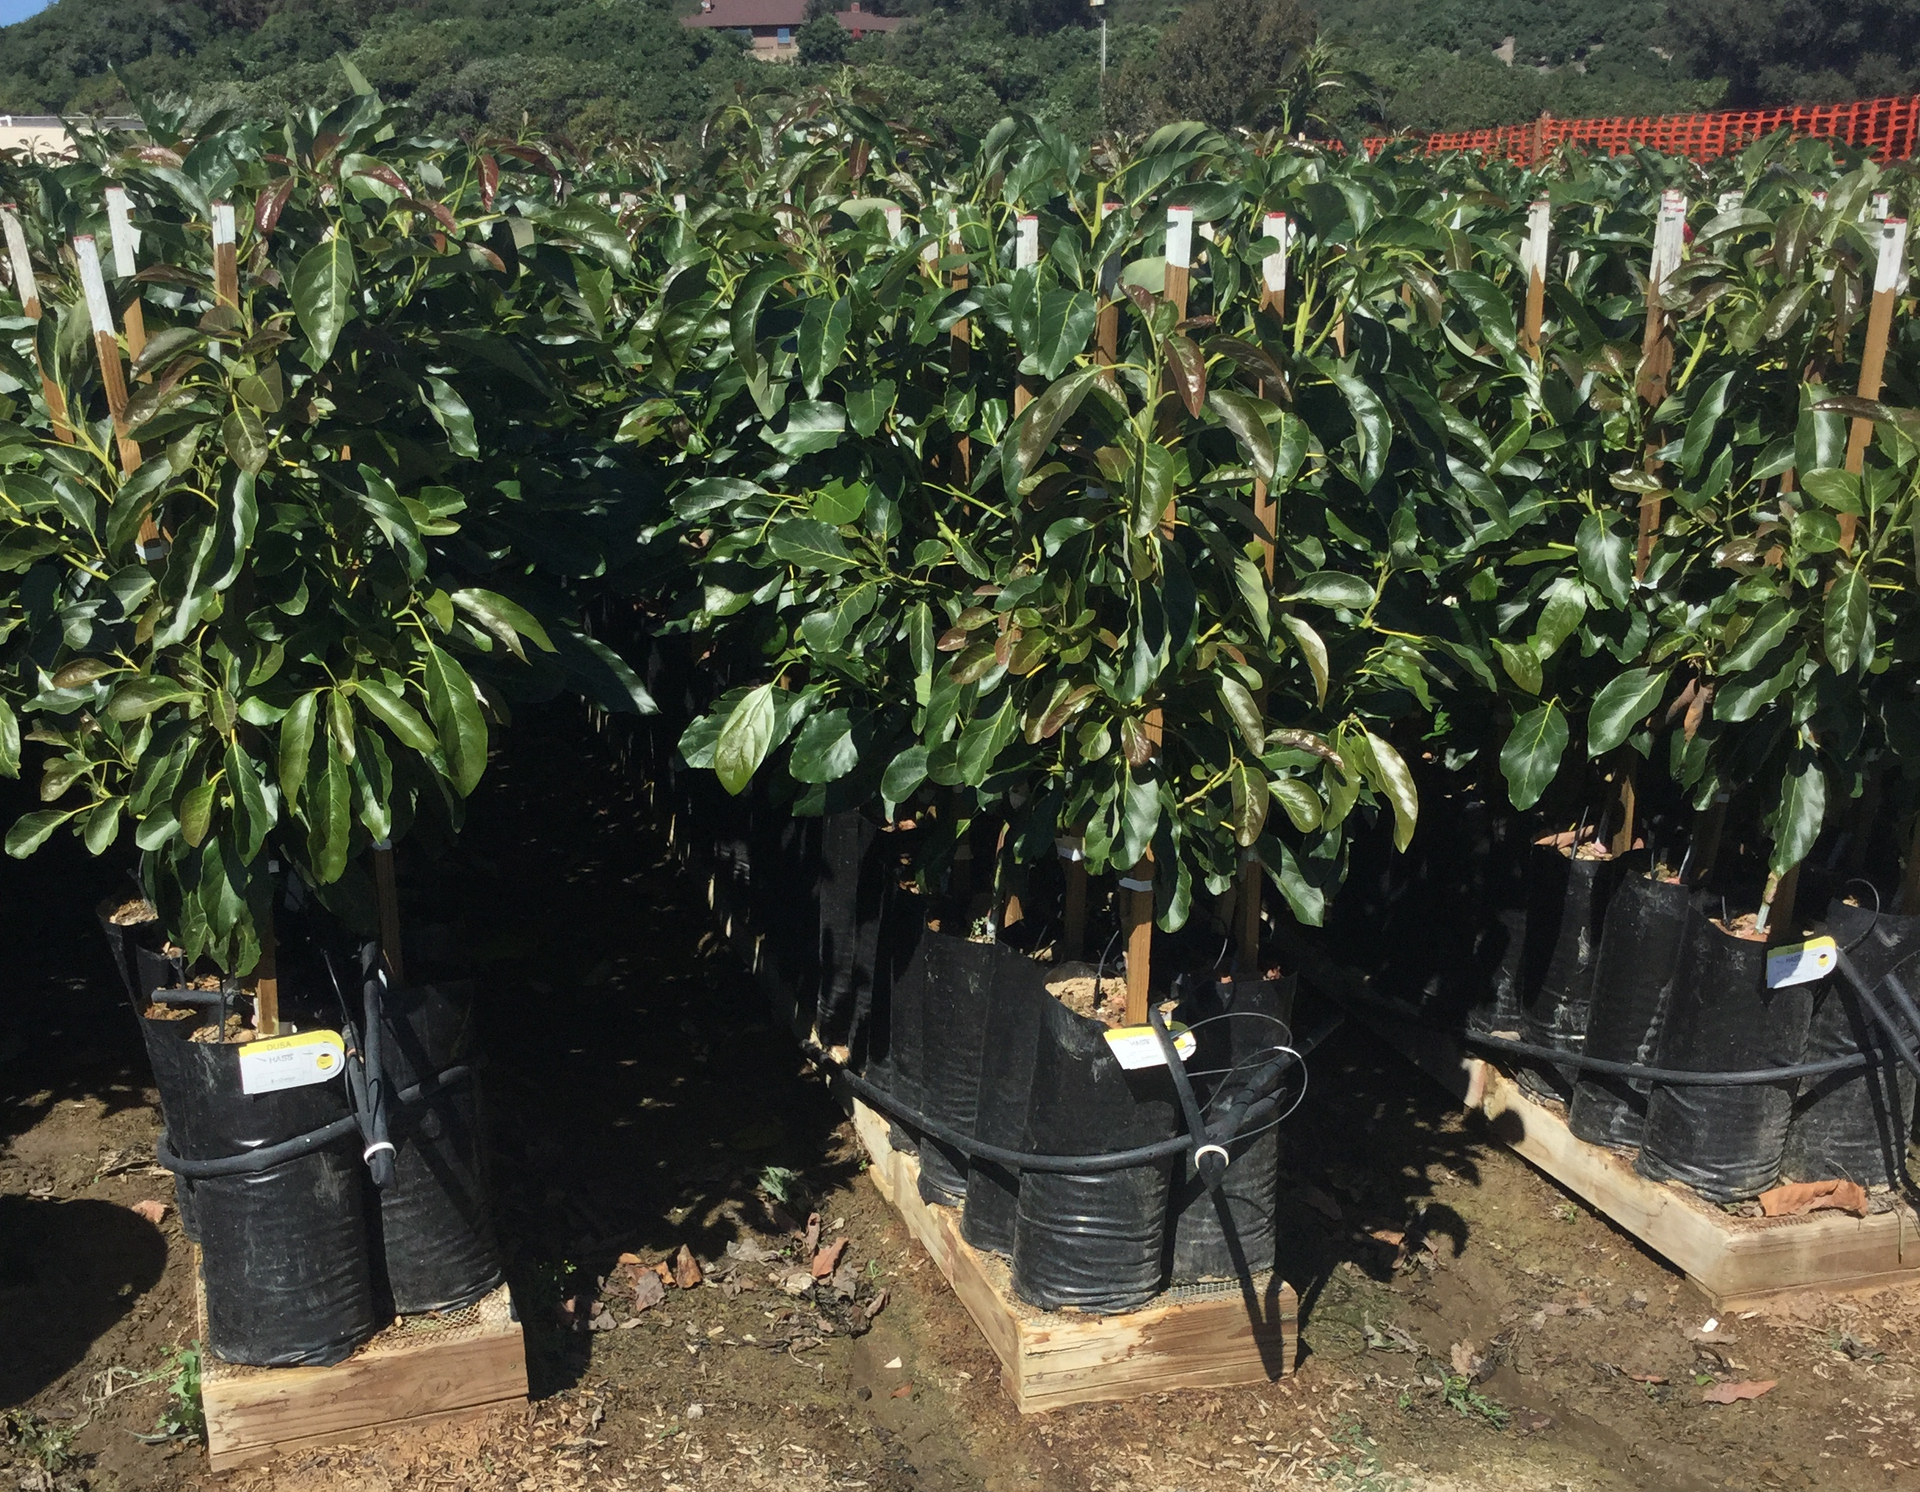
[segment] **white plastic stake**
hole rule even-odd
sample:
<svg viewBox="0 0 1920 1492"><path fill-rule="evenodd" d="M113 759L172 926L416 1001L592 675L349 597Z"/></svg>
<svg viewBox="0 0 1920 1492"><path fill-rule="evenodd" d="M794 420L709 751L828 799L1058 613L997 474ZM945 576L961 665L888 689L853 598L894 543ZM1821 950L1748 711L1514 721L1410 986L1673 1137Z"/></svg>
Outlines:
<svg viewBox="0 0 1920 1492"><path fill-rule="evenodd" d="M1521 251L1522 268L1530 280L1535 274L1544 279L1548 261L1551 209L1549 199L1541 198L1530 206L1528 220L1528 234Z"/></svg>
<svg viewBox="0 0 1920 1492"><path fill-rule="evenodd" d="M1886 192L1873 193L1871 200L1871 215L1874 220L1885 221L1889 216L1891 205L1891 194Z"/></svg>
<svg viewBox="0 0 1920 1492"><path fill-rule="evenodd" d="M0 208L0 222L3 226L16 291L29 315L38 317L40 300L30 254L16 208L8 203L4 208Z"/></svg>
<svg viewBox="0 0 1920 1492"><path fill-rule="evenodd" d="M1744 206L1744 192L1735 190L1721 193L1716 200L1716 215L1723 215L1736 211Z"/></svg>
<svg viewBox="0 0 1920 1492"><path fill-rule="evenodd" d="M672 198L674 211L683 217L687 213L688 200L685 193L675 193Z"/></svg>
<svg viewBox="0 0 1920 1492"><path fill-rule="evenodd" d="M901 237L903 230L903 209L896 205L888 205L884 210L889 237L896 241Z"/></svg>
<svg viewBox="0 0 1920 1492"><path fill-rule="evenodd" d="M1166 263L1169 268L1190 269L1192 257L1193 209L1182 206L1169 207L1167 216Z"/></svg>
<svg viewBox="0 0 1920 1492"><path fill-rule="evenodd" d="M1036 214L1021 214L1018 220L1016 251L1016 268L1029 268L1037 265L1040 257L1039 222Z"/></svg>
<svg viewBox="0 0 1920 1492"><path fill-rule="evenodd" d="M1284 295L1287 285L1287 267L1292 231L1289 217L1286 213L1272 212L1265 215L1264 237L1274 242L1275 248L1263 258L1263 277L1266 290L1275 295Z"/></svg>
<svg viewBox="0 0 1920 1492"><path fill-rule="evenodd" d="M112 312L95 240L92 235L79 235L73 242L86 303L95 336L111 338L116 335Z"/></svg>
<svg viewBox="0 0 1920 1492"><path fill-rule="evenodd" d="M1874 294L1897 291L1902 276L1908 235L1908 223L1906 219L1889 217L1881 225L1879 251L1874 283Z"/></svg>
<svg viewBox="0 0 1920 1492"><path fill-rule="evenodd" d="M231 203L217 202L212 205L212 241L215 246L233 246L236 241L235 212Z"/></svg>
<svg viewBox="0 0 1920 1492"><path fill-rule="evenodd" d="M137 272L137 254L140 235L131 223L129 198L123 188L115 186L106 188L105 197L115 261L115 272L118 277L130 277Z"/></svg>

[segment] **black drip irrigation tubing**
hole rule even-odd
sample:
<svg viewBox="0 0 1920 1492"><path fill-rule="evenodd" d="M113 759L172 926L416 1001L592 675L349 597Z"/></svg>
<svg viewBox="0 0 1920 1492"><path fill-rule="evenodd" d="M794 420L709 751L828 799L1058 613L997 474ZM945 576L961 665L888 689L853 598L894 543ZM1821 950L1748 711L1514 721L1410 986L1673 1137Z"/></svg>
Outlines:
<svg viewBox="0 0 1920 1492"><path fill-rule="evenodd" d="M165 1169L193 1180L200 1180L258 1173L300 1158L332 1142L362 1129L363 1115L351 1113L320 1128L292 1138L237 1155L192 1161L173 1154L164 1133L156 1145L156 1162ZM469 1064L449 1068L395 1094L394 1102L403 1109L470 1080L474 1070Z"/></svg>
<svg viewBox="0 0 1920 1492"><path fill-rule="evenodd" d="M1605 1075L1626 1077L1671 1086L1746 1086L1783 1082L1867 1067L1879 1060L1880 1054L1863 1052L1843 1057L1774 1068L1716 1072L1661 1068L1586 1056L1580 1053L1449 1027L1431 1020L1413 1006L1390 998L1331 988L1331 981L1315 981L1316 986L1337 1003L1376 1008L1434 1033L1460 1039L1472 1045ZM1873 1013L1893 1035L1896 1052L1920 1073L1920 1064L1843 955L1840 967Z"/></svg>
<svg viewBox="0 0 1920 1492"><path fill-rule="evenodd" d="M1204 1139L1188 1134L1128 1150L1084 1155L1058 1155L1023 1152L993 1145L969 1136L908 1106L843 1065L814 1043L803 1043L807 1056L829 1069L860 1098L897 1121L967 1155L1015 1170L1052 1174L1095 1175L1150 1164L1194 1151L1206 1144L1225 1144L1242 1130L1276 1115L1281 1097L1278 1092L1267 1095L1237 1114L1233 1126L1220 1125L1218 1134L1208 1130ZM1275 1079L1296 1061L1302 1061L1341 1024L1338 1015L1281 1056L1274 1065Z"/></svg>

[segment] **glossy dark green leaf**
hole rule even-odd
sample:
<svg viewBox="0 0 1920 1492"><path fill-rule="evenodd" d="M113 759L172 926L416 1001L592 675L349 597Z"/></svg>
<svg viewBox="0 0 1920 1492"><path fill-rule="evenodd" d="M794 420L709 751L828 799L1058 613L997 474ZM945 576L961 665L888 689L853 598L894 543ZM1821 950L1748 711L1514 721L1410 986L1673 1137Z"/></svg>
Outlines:
<svg viewBox="0 0 1920 1492"><path fill-rule="evenodd" d="M1589 757L1595 757L1620 745L1640 722L1656 708L1664 692L1669 673L1646 668L1632 668L1613 678L1596 694L1589 712L1587 732Z"/></svg>
<svg viewBox="0 0 1920 1492"><path fill-rule="evenodd" d="M311 347L310 361L316 368L333 354L334 347L348 320L355 314L356 265L350 240L344 232L339 231L303 254L294 271L290 287L296 315Z"/></svg>
<svg viewBox="0 0 1920 1492"><path fill-rule="evenodd" d="M1381 737L1368 732L1367 737L1375 770L1369 775L1391 804L1395 820L1394 844L1397 850L1405 851L1414 834L1418 819L1418 793L1411 771L1397 750Z"/></svg>
<svg viewBox="0 0 1920 1492"><path fill-rule="evenodd" d="M1019 500L1028 473L1036 467L1054 442L1065 422L1072 416L1100 376L1099 367L1081 368L1052 384L1012 424L1001 447L1002 480L1009 497Z"/></svg>
<svg viewBox="0 0 1920 1492"><path fill-rule="evenodd" d="M721 784L729 794L736 796L745 789L773 745L776 716L773 685L765 684L750 690L733 709L720 729L714 748L713 768Z"/></svg>
<svg viewBox="0 0 1920 1492"><path fill-rule="evenodd" d="M1608 520L1609 514L1590 513L1582 520L1576 535L1576 547L1581 573L1590 585L1616 607L1626 607L1631 595L1633 554L1631 542Z"/></svg>
<svg viewBox="0 0 1920 1492"><path fill-rule="evenodd" d="M439 740L417 711L396 692L377 680L362 678L354 685L354 697L404 744L428 757L440 749ZM284 772L281 780L285 791Z"/></svg>
<svg viewBox="0 0 1920 1492"><path fill-rule="evenodd" d="M458 660L432 642L426 642L421 660L429 712L447 763L449 779L458 795L465 796L476 786L486 767L488 731L472 681Z"/></svg>
<svg viewBox="0 0 1920 1492"><path fill-rule="evenodd" d="M1781 875L1805 859L1819 835L1826 813L1827 783L1816 756L1809 750L1800 750L1782 776L1778 798L1767 825L1772 841L1768 862L1771 873Z"/></svg>
<svg viewBox="0 0 1920 1492"><path fill-rule="evenodd" d="M280 789L290 811L296 810L306 778L318 716L321 691L316 690L300 695L280 724L277 760L277 772Z"/></svg>
<svg viewBox="0 0 1920 1492"><path fill-rule="evenodd" d="M1568 719L1556 701L1548 701L1518 717L1501 751L1500 764L1514 808L1525 811L1536 804L1556 776L1569 736Z"/></svg>
<svg viewBox="0 0 1920 1492"><path fill-rule="evenodd" d="M1863 562L1848 565L1833 579L1825 600L1823 638L1825 655L1836 672L1846 676L1865 663L1870 655L1871 600L1868 565Z"/></svg>
<svg viewBox="0 0 1920 1492"><path fill-rule="evenodd" d="M813 519L789 518L778 521L768 532L767 547L774 556L785 563L807 571L836 574L850 568L855 561L836 528Z"/></svg>
<svg viewBox="0 0 1920 1492"><path fill-rule="evenodd" d="M845 354L852 320L852 304L849 298L834 298L822 295L810 299L798 333L798 352L801 375L808 399L819 399L826 378L838 367Z"/></svg>

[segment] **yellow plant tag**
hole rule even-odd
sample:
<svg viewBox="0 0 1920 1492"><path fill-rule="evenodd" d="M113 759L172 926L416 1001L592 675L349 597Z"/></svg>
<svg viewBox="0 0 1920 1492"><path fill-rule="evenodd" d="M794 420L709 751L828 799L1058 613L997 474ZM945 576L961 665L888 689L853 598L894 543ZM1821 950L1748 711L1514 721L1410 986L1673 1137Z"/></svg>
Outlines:
<svg viewBox="0 0 1920 1492"><path fill-rule="evenodd" d="M1801 944L1780 947L1769 954L1767 961L1767 988L1774 989L1806 983L1825 977L1837 968L1838 950L1835 940L1829 936L1820 936Z"/></svg>
<svg viewBox="0 0 1920 1492"><path fill-rule="evenodd" d="M252 1042L238 1049L243 1093L256 1094L326 1082L345 1070L345 1051L343 1039L336 1031L320 1030Z"/></svg>

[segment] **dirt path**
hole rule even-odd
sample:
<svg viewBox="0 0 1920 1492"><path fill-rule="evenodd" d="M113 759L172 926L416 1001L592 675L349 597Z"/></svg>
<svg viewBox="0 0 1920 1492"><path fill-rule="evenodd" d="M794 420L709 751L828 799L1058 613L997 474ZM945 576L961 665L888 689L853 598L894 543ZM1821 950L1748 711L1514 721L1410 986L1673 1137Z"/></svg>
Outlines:
<svg viewBox="0 0 1920 1492"><path fill-rule="evenodd" d="M144 1061L89 910L106 888L98 865L61 840L30 863L0 862L0 898L14 955L0 1041L0 1402L25 1410L12 1422L10 1481L34 1488L167 1489L207 1485L303 1492L459 1487L494 1492L582 1488L869 1488L879 1492L1212 1492L1226 1488L1491 1489L1920 1488L1913 1394L1920 1363L1920 1319L1911 1303L1884 1299L1730 1322L1710 1345L1688 1339L1707 1311L1675 1274L1462 1120L1426 1078L1343 1032L1314 1057L1312 1090L1286 1130L1283 1261L1306 1301L1306 1357L1298 1374L1272 1386L1019 1418L997 1386L995 1365L962 1310L865 1181L844 1120L709 929L702 890L674 865L641 796L561 722L530 714L484 784L457 852L402 862L409 914L445 926L426 951L479 974L487 994L488 1096L510 1273L528 1330L536 1398L526 1409L434 1432L384 1437L213 1479L197 1445L142 1442L167 1403L168 1353L193 1339L186 1251L170 1211L156 1228L130 1204L169 1196L167 1179L144 1168L156 1128ZM782 1290L783 1260L728 1258L791 1247L782 1225L814 1211L849 1247L864 1303L884 1288L888 1304L856 1338L840 1306L817 1312ZM614 1267L621 1252L663 1260L685 1243L718 1277L640 1313ZM560 1315L608 1275L613 1330L574 1331ZM1771 1379L1779 1385L1756 1402L1702 1403L1707 1383ZM792 1172L784 1220L759 1183Z"/></svg>

